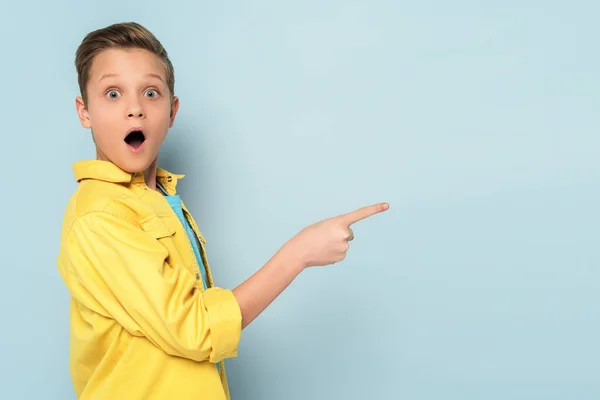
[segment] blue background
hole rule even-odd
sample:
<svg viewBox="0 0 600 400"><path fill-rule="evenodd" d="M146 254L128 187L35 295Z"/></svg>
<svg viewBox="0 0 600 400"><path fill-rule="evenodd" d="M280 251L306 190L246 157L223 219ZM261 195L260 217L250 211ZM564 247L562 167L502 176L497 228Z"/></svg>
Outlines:
<svg viewBox="0 0 600 400"><path fill-rule="evenodd" d="M251 275L289 238L310 223L382 200L391 203L390 211L355 225L356 238L345 262L333 267L308 270L244 333L238 358L227 361L234 400L305 399L600 399L599 156L599 4L591 1L316 1L103 1L5 2L0 13L2 172L2 306L0 399L74 399L68 368L68 296L55 266L65 202L76 187L70 164L96 155L89 132L80 127L74 107L78 90L73 60L77 46L87 32L117 22L136 20L154 32L168 50L176 67L176 92L182 103L179 116L162 152L161 166L187 175L179 188L207 237L210 261L219 285L232 288Z"/></svg>

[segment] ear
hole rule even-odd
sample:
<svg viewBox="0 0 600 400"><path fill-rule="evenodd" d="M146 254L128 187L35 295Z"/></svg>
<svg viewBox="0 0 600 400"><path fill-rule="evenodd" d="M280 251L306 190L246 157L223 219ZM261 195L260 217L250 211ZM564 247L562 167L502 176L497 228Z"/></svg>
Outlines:
<svg viewBox="0 0 600 400"><path fill-rule="evenodd" d="M179 109L179 101L178 97L175 96L172 103L171 107L170 118L170 123L169 127L172 128L175 120L175 118Z"/></svg>
<svg viewBox="0 0 600 400"><path fill-rule="evenodd" d="M81 96L76 97L76 107L77 111L80 121L81 125L85 128L88 129L92 128L91 121L88 110Z"/></svg>

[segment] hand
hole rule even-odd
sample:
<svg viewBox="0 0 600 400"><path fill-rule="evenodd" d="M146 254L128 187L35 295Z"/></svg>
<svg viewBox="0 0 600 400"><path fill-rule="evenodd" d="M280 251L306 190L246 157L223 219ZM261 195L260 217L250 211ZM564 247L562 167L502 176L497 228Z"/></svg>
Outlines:
<svg viewBox="0 0 600 400"><path fill-rule="evenodd" d="M389 206L386 202L373 205L361 208L350 213L327 219L306 227L289 241L286 245L287 250L292 252L293 257L298 260L303 268L314 266L323 266L333 264L341 261L346 258L346 253L349 248L349 242L354 239L354 234L350 226L357 222L387 210Z"/></svg>

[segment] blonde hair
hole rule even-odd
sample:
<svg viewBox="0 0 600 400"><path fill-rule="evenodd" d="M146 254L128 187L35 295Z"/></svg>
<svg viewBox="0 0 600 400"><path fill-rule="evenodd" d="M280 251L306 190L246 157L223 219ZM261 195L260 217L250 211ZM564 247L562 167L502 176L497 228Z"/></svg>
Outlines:
<svg viewBox="0 0 600 400"><path fill-rule="evenodd" d="M76 52L75 63L80 91L85 104L87 104L87 95L86 86L88 82L93 59L101 52L108 49L144 49L160 57L165 67L167 85L169 89L171 97L173 101L175 80L174 75L174 69L166 50L155 36L147 29L138 23L132 22L114 24L91 32L87 34L79 46Z"/></svg>

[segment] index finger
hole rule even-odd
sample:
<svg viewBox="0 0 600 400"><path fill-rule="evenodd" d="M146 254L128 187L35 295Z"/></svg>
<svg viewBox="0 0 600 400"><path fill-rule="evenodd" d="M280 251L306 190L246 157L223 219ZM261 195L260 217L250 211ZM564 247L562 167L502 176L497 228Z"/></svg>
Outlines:
<svg viewBox="0 0 600 400"><path fill-rule="evenodd" d="M363 207L354 211L341 216L342 221L347 225L351 225L357 222L387 210L389 207L389 203L379 203L369 206Z"/></svg>

